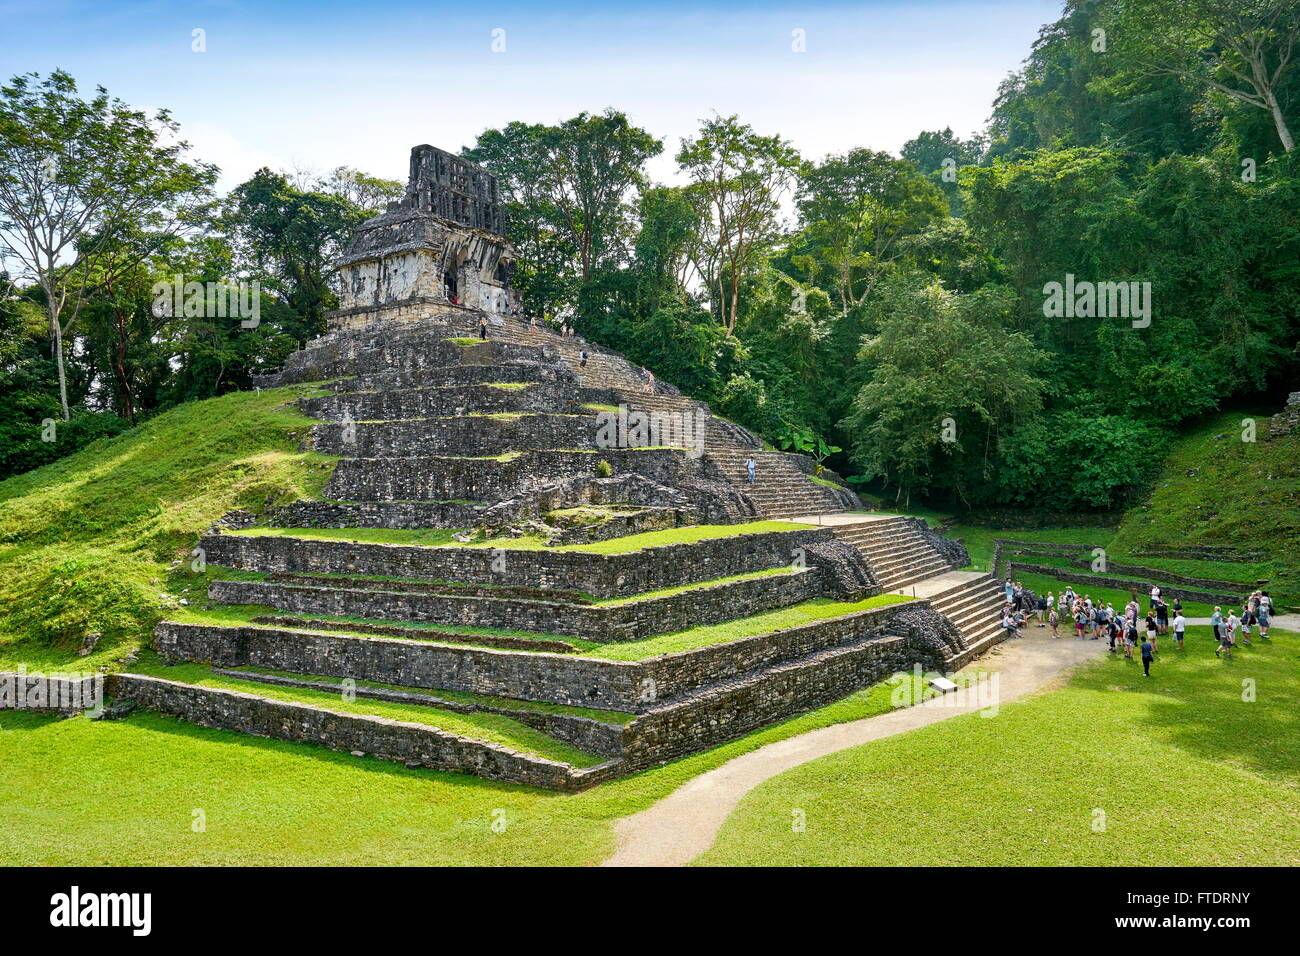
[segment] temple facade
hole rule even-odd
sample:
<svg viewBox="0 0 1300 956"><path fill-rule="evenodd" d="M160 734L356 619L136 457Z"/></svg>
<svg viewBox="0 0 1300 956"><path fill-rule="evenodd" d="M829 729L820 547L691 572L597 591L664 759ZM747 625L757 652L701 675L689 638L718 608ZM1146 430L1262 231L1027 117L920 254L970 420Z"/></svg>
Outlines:
<svg viewBox="0 0 1300 956"><path fill-rule="evenodd" d="M453 313L480 312L496 318L515 313L519 307L519 295L510 288L516 254L504 236L504 221L496 178L484 168L427 144L412 148L408 183L403 198L363 225L337 264L341 278L340 309L329 318L334 329L365 327L380 321L414 321Z"/></svg>

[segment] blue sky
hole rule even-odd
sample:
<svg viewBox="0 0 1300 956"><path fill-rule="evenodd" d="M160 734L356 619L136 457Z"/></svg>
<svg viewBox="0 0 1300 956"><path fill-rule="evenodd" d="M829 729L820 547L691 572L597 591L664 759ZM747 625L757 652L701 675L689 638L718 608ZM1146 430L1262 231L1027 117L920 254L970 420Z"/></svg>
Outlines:
<svg viewBox="0 0 1300 956"><path fill-rule="evenodd" d="M780 133L811 159L860 145L894 152L920 130L950 126L964 137L984 126L998 84L1027 54L1040 26L1059 16L1060 0L897 0L809 3L511 3L257 2L237 0L191 3L58 0L0 0L0 72L8 75L63 67L87 89L98 83L135 106L169 107L201 157L223 167L222 187L235 185L260 165L325 169L344 164L403 180L410 146L425 142L458 151L483 129L515 120L550 122L613 105L665 142L665 153L650 169L660 181L673 178L672 151L709 113L736 113L764 134ZM191 51L194 29L205 31L206 52ZM794 30L804 30L806 53L792 51ZM493 30L504 30L505 51L492 52Z"/></svg>

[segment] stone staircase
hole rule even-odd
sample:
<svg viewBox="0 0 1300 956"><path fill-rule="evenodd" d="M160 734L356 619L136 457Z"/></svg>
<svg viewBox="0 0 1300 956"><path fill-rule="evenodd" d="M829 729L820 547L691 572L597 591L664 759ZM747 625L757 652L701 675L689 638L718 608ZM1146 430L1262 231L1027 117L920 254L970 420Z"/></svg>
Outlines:
<svg viewBox="0 0 1300 956"><path fill-rule="evenodd" d="M922 536L910 520L901 516L835 526L836 533L843 540L855 546L872 566L879 584L885 591L900 591L909 586L949 570L949 563Z"/></svg>
<svg viewBox="0 0 1300 956"><path fill-rule="evenodd" d="M948 665L956 670L1002 640L1005 634L1000 624L1003 599L1001 587L991 573L955 570L952 561L940 553L920 531L916 519L899 516L865 516L853 522L846 517L832 526L837 537L856 548L871 567L878 584L884 590L927 600L932 608L950 621L962 636L965 647Z"/></svg>
<svg viewBox="0 0 1300 956"><path fill-rule="evenodd" d="M950 669L959 669L1005 639L1006 633L1001 624L1001 613L1004 606L1004 596L1001 586L989 572L952 571L927 580L917 587L917 596L925 598L933 608L951 621L961 634L966 645L965 649L948 664Z"/></svg>

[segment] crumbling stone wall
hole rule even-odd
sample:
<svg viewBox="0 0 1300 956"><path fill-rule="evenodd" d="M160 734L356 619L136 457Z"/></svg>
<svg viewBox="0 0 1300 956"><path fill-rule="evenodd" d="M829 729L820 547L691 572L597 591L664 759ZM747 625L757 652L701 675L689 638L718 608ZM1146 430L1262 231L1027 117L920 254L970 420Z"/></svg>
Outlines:
<svg viewBox="0 0 1300 956"><path fill-rule="evenodd" d="M343 751L354 751L407 764L554 789L578 789L569 766L540 757L521 754L495 744L462 738L427 725L376 717L340 713L307 704L275 700L236 691L180 683L142 675L122 674L109 677L110 694L133 699L138 706L172 715L203 726L283 740L314 743Z"/></svg>

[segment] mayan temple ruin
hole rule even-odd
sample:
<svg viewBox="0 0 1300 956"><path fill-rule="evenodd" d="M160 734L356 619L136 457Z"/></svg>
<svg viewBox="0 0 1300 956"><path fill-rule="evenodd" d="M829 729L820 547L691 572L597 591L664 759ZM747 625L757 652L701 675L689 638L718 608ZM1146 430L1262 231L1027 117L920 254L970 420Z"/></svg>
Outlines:
<svg viewBox="0 0 1300 956"><path fill-rule="evenodd" d="M196 551L215 572L202 613L158 625L153 646L168 661L195 664L269 688L266 695L141 674L113 674L109 694L202 724L496 779L574 790L711 746L840 698L905 669L951 672L1001 640L999 587L987 573L965 572L966 550L916 519L870 513L839 478L802 455L782 453L606 348L531 325L512 280L514 262L494 176L444 150L417 146L404 198L363 226L340 262L342 297L326 334L306 344L260 387L305 386L298 407L316 421L309 446L337 460L320 499L276 502L261 515L230 513L198 541ZM271 688L340 689L356 698L426 704L432 717L423 724L277 698ZM527 745L478 738L439 724L437 714L493 713Z"/></svg>

